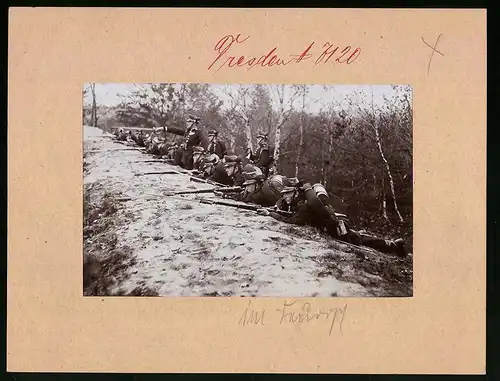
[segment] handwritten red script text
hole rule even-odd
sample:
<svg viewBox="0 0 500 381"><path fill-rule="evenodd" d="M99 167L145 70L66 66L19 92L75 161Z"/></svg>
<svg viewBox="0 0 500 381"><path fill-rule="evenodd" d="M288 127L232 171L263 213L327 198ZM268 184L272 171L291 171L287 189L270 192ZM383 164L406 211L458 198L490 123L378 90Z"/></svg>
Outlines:
<svg viewBox="0 0 500 381"><path fill-rule="evenodd" d="M223 37L215 44L214 49L216 56L208 68L216 73L223 68L233 68L237 67L249 70L257 66L262 67L284 66L308 61L316 65L329 63L342 64L351 64L357 60L362 50L358 47L354 48L350 46L336 46L328 42L324 43L319 49L314 41L304 48L298 50L298 54L285 54L280 52L277 46L273 47L260 56L251 56L239 55L234 52L251 37L242 37L240 33L237 35L228 35Z"/></svg>

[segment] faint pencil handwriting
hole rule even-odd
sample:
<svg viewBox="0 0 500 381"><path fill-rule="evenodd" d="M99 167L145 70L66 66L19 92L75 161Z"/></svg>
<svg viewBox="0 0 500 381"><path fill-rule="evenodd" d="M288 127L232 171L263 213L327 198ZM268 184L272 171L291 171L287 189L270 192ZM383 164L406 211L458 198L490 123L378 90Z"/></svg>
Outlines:
<svg viewBox="0 0 500 381"><path fill-rule="evenodd" d="M433 47L425 41L423 37L421 37L421 38L425 45L427 45L432 51L430 55L428 66L428 74L429 76L430 68L433 56L435 52L439 54L444 57L444 55L441 51L437 50L437 46L439 42L440 38L442 34L440 33L438 36L438 37L434 46L435 47Z"/></svg>
<svg viewBox="0 0 500 381"><path fill-rule="evenodd" d="M248 324L260 325L264 325L264 322L265 310L257 310L253 308L251 299L249 301L248 306L247 306L239 320L239 324L243 326L247 325Z"/></svg>
<svg viewBox="0 0 500 381"><path fill-rule="evenodd" d="M308 323L315 320L322 320L330 322L329 331L329 335L331 335L336 322L340 332L343 335L342 327L347 307L346 303L343 308L338 308L338 307L326 309L322 308L315 310L312 309L309 302L305 302L304 304L300 304L295 301L288 303L285 301L282 308L277 310L282 312L281 317L280 324L287 323Z"/></svg>
<svg viewBox="0 0 500 381"><path fill-rule="evenodd" d="M342 307L316 308L311 308L311 303L307 302L302 303L295 301L284 301L281 307L275 310L277 313L272 310L266 313L266 309L256 308L250 299L248 303L239 318L238 325L245 326L251 325L254 326L265 326L265 320L275 324L305 324L313 322L326 322L329 336L337 329L343 335L343 325L347 309L347 303Z"/></svg>

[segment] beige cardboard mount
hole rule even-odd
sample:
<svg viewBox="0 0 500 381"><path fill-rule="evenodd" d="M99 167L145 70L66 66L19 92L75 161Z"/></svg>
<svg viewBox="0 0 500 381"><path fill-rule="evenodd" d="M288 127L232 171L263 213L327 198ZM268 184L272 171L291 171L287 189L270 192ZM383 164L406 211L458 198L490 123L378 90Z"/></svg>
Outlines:
<svg viewBox="0 0 500 381"><path fill-rule="evenodd" d="M337 9L201 9L11 8L9 29L8 128L8 371L93 372L175 372L386 373L484 373L485 369L486 39L486 10ZM325 324L281 324L276 311L283 306L283 298L256 298L252 308L269 311L264 324L241 326L237 323L248 304L247 298L86 298L82 296L82 84L88 82L314 83L319 84L411 84L414 91L414 296L410 298L310 299L312 309L348 306L341 333L329 335ZM283 66L207 70L216 57L215 45L224 35L250 37L232 50L233 54L260 57L276 46L281 55L300 54L312 41L315 58L325 43L360 48L359 55L351 64L314 64L313 58ZM439 40L429 68L430 55L439 35Z"/></svg>

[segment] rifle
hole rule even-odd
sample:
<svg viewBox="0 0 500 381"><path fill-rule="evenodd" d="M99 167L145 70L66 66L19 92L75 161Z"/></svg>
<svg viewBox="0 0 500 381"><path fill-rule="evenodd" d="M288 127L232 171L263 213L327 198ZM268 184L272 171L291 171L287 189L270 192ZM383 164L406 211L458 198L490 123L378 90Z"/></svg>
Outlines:
<svg viewBox="0 0 500 381"><path fill-rule="evenodd" d="M167 171L151 172L137 173L133 175L135 176L140 176L153 175L170 174L179 174L179 172L172 170L171 171Z"/></svg>
<svg viewBox="0 0 500 381"><path fill-rule="evenodd" d="M224 193L227 192L235 192L240 191L241 187L222 187L224 188L208 189L201 189L182 191L170 192L166 192L165 195L168 196L174 195L191 194L205 193L220 192Z"/></svg>
<svg viewBox="0 0 500 381"><path fill-rule="evenodd" d="M122 151L130 151L137 150L141 151L138 148L134 147L130 147L128 148L121 148L103 149L95 149L85 150L85 152L105 152Z"/></svg>
<svg viewBox="0 0 500 381"><path fill-rule="evenodd" d="M293 212L289 212L280 210L272 207L264 207L256 205L245 204L228 202L201 198L200 203L208 204L213 205L220 205L233 207L241 209L254 211L265 210L289 216L293 215Z"/></svg>
<svg viewBox="0 0 500 381"><path fill-rule="evenodd" d="M191 176L193 177L190 177L190 181L201 183L204 183L220 187L227 187L227 185L210 180L206 179L202 179L195 177Z"/></svg>
<svg viewBox="0 0 500 381"><path fill-rule="evenodd" d="M142 160L132 161L132 163L157 163L155 162L162 163L166 163L166 161L157 159L153 159L149 160Z"/></svg>

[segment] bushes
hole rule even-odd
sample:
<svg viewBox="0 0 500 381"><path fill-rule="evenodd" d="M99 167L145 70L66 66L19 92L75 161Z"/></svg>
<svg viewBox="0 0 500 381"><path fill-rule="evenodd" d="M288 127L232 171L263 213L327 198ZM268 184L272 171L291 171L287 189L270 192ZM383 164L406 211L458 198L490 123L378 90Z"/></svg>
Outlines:
<svg viewBox="0 0 500 381"><path fill-rule="evenodd" d="M128 269L136 264L136 260L130 248L124 245L118 246L118 237L115 232L115 227L121 223L121 218L118 213L119 208L113 194L105 192L101 198L97 197L98 190L88 185L84 192L84 225L83 229L84 247L83 270L83 292L85 296L141 295L152 296L157 295L156 290L146 289L135 289L129 293L125 293L118 288L118 284L127 276ZM95 195L98 202L91 202Z"/></svg>

